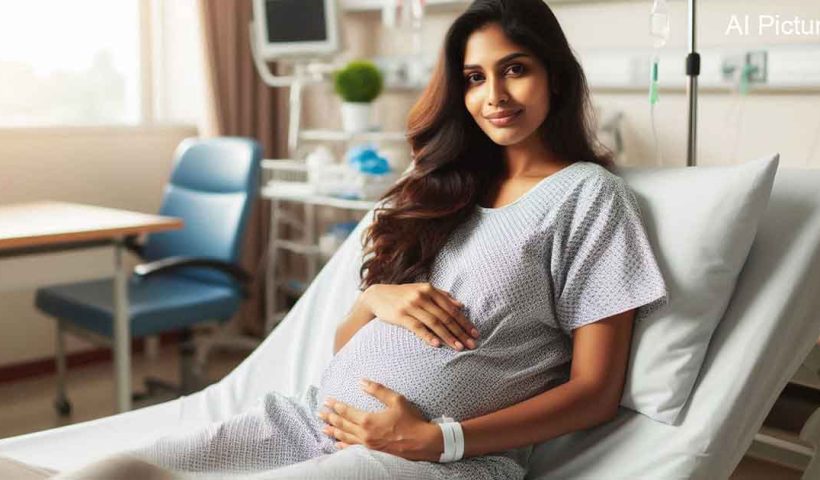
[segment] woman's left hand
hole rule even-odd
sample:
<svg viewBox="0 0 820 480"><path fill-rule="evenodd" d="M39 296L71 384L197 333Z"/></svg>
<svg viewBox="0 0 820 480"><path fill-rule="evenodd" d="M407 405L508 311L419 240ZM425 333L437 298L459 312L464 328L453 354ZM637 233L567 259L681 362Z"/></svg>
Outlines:
<svg viewBox="0 0 820 480"><path fill-rule="evenodd" d="M338 440L337 447L344 448L356 444L361 444L368 448L393 454L409 460L438 461L443 450L443 436L439 426L426 420L419 410L408 401L405 397L378 383L362 380L360 383L364 391L381 401L387 408L377 412L366 412L328 397L324 402L331 412L322 411L317 415L329 425L324 428L324 432Z"/></svg>

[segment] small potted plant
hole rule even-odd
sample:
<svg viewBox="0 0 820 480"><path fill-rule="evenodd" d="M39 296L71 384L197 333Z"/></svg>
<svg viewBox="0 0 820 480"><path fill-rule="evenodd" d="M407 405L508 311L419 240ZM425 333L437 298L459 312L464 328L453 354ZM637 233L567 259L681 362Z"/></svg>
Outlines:
<svg viewBox="0 0 820 480"><path fill-rule="evenodd" d="M336 72L334 76L334 89L343 101L341 110L344 131L353 133L366 131L371 128L372 108L372 102L381 93L383 86L383 77L381 72L373 63L363 60L349 62L343 69Z"/></svg>

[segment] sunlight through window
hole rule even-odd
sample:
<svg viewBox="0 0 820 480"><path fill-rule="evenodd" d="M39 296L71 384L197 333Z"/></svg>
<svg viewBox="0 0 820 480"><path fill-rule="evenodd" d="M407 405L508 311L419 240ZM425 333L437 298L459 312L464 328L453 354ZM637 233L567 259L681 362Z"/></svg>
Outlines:
<svg viewBox="0 0 820 480"><path fill-rule="evenodd" d="M67 125L134 125L140 123L139 21L138 0L0 0L0 127L62 126Z"/></svg>

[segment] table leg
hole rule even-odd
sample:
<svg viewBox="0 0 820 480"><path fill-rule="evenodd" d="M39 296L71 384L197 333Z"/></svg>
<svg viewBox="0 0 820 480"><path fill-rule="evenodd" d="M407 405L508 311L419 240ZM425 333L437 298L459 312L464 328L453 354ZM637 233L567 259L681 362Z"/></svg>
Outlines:
<svg viewBox="0 0 820 480"><path fill-rule="evenodd" d="M115 270L113 295L114 307L113 332L116 407L118 413L131 410L131 377L130 354L130 339L128 293L127 283L128 277L123 264L124 239L117 239L114 246L115 250Z"/></svg>

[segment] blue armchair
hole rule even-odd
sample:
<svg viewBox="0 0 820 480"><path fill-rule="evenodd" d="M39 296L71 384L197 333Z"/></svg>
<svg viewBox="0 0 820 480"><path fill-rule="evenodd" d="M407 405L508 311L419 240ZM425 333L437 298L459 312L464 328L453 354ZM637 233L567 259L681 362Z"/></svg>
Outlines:
<svg viewBox="0 0 820 480"><path fill-rule="evenodd" d="M168 332L181 332L182 372L189 371L193 350L191 327L202 322L227 322L239 308L251 277L238 266L242 236L253 201L257 194L262 153L260 145L252 139L235 137L186 139L177 147L171 179L165 190L160 215L182 218L184 225L181 230L150 235L144 244L138 244L134 238L127 239L126 245L146 262L136 267L128 282L129 326L132 339ZM52 286L36 291L36 308L57 320L57 348L56 357L58 381L55 406L61 415L68 415L72 409L66 394L64 335L67 331L106 345L111 344L114 309L112 298L113 278ZM183 373L181 393L186 394L195 389L188 374Z"/></svg>

